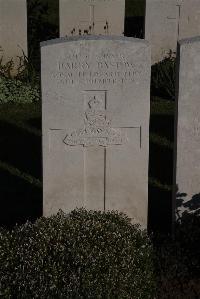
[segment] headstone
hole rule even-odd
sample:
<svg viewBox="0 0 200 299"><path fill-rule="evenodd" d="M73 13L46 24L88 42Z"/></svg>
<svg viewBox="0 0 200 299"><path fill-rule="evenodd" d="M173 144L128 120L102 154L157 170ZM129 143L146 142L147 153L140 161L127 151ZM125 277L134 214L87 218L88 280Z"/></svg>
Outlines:
<svg viewBox="0 0 200 299"><path fill-rule="evenodd" d="M200 0L146 0L145 32L145 39L149 41L152 46L152 64L153 64L163 59L171 51L176 53L177 41L180 39L193 36L200 35Z"/></svg>
<svg viewBox="0 0 200 299"><path fill-rule="evenodd" d="M179 0L180 12L179 31L178 39L188 38L200 35L200 1L198 0Z"/></svg>
<svg viewBox="0 0 200 299"><path fill-rule="evenodd" d="M145 27L145 39L149 41L151 45L152 51L152 64L153 64L161 60L168 54L170 50L176 51L177 40L178 24L178 14L179 12L177 4L177 0L146 0L146 4Z"/></svg>
<svg viewBox="0 0 200 299"><path fill-rule="evenodd" d="M60 37L69 36L94 34L97 35L123 35L124 29L125 7L125 0L60 0Z"/></svg>
<svg viewBox="0 0 200 299"><path fill-rule="evenodd" d="M191 211L196 209L200 202L200 146L199 148L200 140L200 61L200 37L197 38L185 39L180 42L178 54L178 63L179 67L178 71L177 94L177 113L176 111L177 133L176 139L177 148L175 151L175 156L176 164L175 162L174 189L174 196L177 198L176 203L178 212Z"/></svg>
<svg viewBox="0 0 200 299"><path fill-rule="evenodd" d="M26 0L0 0L0 57L3 56L3 64L13 59L14 64L16 70L19 65L19 60L18 56L23 57L23 51L26 56L27 54L27 15Z"/></svg>
<svg viewBox="0 0 200 299"><path fill-rule="evenodd" d="M69 211L77 207L84 207L88 209L103 210L118 210L124 212L146 227L147 221L148 189L148 163L150 96L150 48L144 40L120 37L101 37L90 36L84 37L64 38L42 43L41 51L42 57L42 85L43 117L43 172L44 194L44 215L50 215L60 210Z"/></svg>

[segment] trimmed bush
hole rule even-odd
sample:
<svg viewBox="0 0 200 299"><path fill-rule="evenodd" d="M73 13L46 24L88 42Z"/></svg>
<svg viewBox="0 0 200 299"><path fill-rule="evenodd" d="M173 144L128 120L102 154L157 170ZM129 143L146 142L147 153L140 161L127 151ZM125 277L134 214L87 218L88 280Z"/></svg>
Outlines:
<svg viewBox="0 0 200 299"><path fill-rule="evenodd" d="M5 298L90 298L117 298L142 299L151 298L154 290L154 280L152 260L152 247L145 231L140 230L139 225L132 225L125 215L115 212L107 212L87 211L83 209L73 211L67 215L62 212L49 218L41 218L34 224L28 223L24 225L15 227L11 232L1 229L0 234L0 297Z"/></svg>

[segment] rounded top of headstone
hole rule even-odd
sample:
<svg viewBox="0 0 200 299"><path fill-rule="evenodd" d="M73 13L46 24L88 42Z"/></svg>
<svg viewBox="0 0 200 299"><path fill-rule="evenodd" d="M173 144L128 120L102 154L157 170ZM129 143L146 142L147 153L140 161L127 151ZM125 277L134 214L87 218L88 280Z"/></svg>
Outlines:
<svg viewBox="0 0 200 299"><path fill-rule="evenodd" d="M113 36L95 35L85 35L83 36L64 37L63 37L45 41L41 42L40 45L42 47L51 45L56 44L69 42L87 40L98 41L102 40L119 41L140 43L145 44L148 46L149 44L149 42L143 39L134 38L132 37L117 36Z"/></svg>

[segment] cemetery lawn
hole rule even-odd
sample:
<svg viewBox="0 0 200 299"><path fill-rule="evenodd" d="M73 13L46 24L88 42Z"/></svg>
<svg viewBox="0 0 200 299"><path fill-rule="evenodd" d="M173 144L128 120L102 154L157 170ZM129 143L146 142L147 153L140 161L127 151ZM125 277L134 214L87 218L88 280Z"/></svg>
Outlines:
<svg viewBox="0 0 200 299"><path fill-rule="evenodd" d="M16 222L22 223L27 219L33 220L42 215L42 162L41 103L22 104L20 105L14 104L2 104L0 111L0 121L1 131L0 142L1 146L0 157L0 169L1 181L3 188L0 217L4 221L1 224L11 225ZM154 97L151 101L150 140L149 180L149 211L150 229L155 229L158 227L164 230L169 230L165 223L170 223L171 215L170 211L171 203L171 193L173 166L173 132L174 110L174 102L159 98Z"/></svg>
<svg viewBox="0 0 200 299"><path fill-rule="evenodd" d="M167 232L171 230L172 216L172 193L173 171L173 151L174 129L174 109L175 107L174 102L162 98L152 97L151 100L150 129L149 159L149 229L156 231L156 230L160 230L163 232Z"/></svg>
<svg viewBox="0 0 200 299"><path fill-rule="evenodd" d="M16 223L23 223L28 219L33 220L42 215L42 190L41 175L42 171L41 150L41 107L40 103L35 104L25 104L21 105L13 104L2 104L0 111L0 126L1 130L0 143L1 148L0 155L1 198L1 204L0 211L1 225L12 225Z"/></svg>

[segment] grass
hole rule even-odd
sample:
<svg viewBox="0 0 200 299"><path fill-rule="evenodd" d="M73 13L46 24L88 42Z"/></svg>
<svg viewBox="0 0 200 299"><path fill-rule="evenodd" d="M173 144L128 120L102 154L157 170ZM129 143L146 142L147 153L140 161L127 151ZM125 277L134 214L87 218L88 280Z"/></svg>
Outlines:
<svg viewBox="0 0 200 299"><path fill-rule="evenodd" d="M152 97L151 102L150 131L149 160L149 230L167 232L171 230L172 216L172 191L173 169L173 150L174 128L174 102L164 99L156 97Z"/></svg>
<svg viewBox="0 0 200 299"><path fill-rule="evenodd" d="M5 163L1 161L0 162L0 169L7 171L12 175L13 175L22 179L26 181L31 184L35 185L37 187L42 188L42 184L40 180L35 178L32 176L26 173L21 171L17 168L13 167L14 166L7 164L9 163Z"/></svg>
<svg viewBox="0 0 200 299"><path fill-rule="evenodd" d="M38 217L42 215L42 192L41 171L42 167L41 154L41 110L40 103L35 104L26 104L22 105L10 104L5 104L1 105L0 114L0 129L1 133L0 138L0 144L1 148L0 155L0 167L1 189L0 216L1 222L0 224L9 227L16 223L24 223L27 219L33 221Z"/></svg>
<svg viewBox="0 0 200 299"><path fill-rule="evenodd" d="M1 105L0 116L0 120L10 124L12 124L17 127L22 128L26 131L38 136L41 136L41 105L42 104L39 103L35 104L27 104L21 105L11 104L7 104Z"/></svg>
<svg viewBox="0 0 200 299"><path fill-rule="evenodd" d="M155 96L156 97L152 97L151 102L151 115L174 115L174 102L169 100L168 100Z"/></svg>
<svg viewBox="0 0 200 299"><path fill-rule="evenodd" d="M145 0L126 0L126 15L127 17L132 16L144 16L145 14Z"/></svg>

